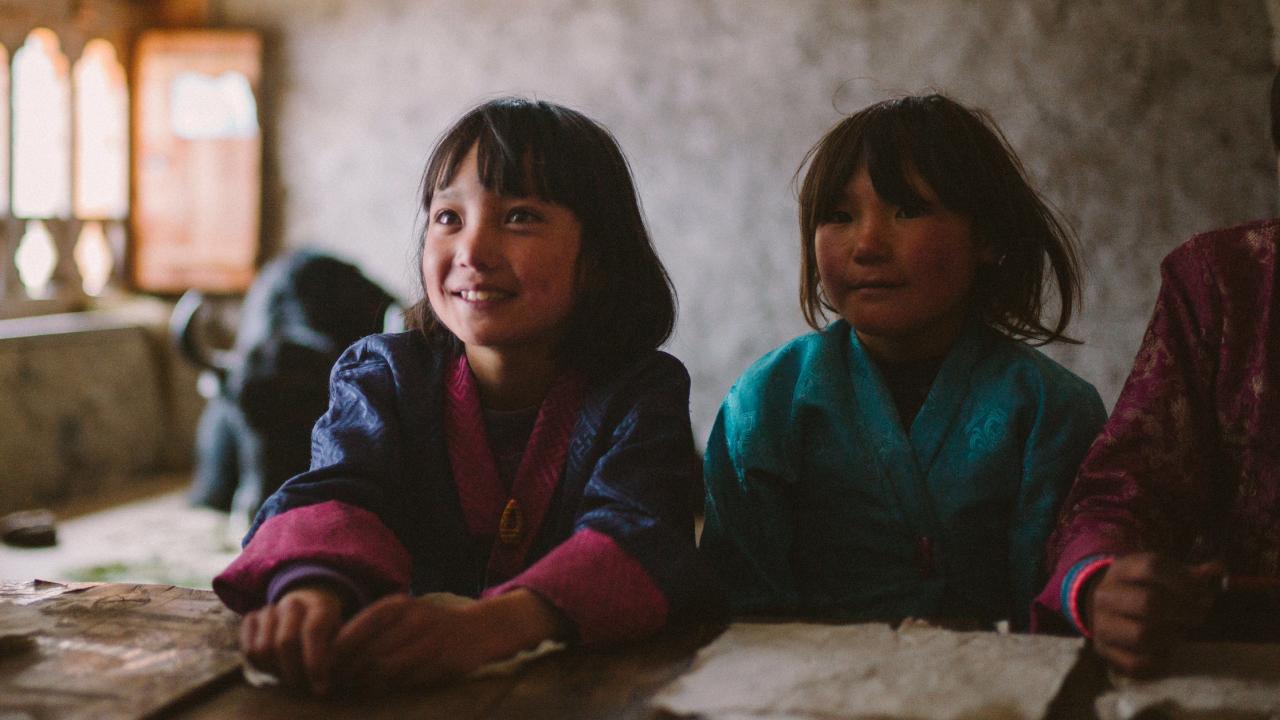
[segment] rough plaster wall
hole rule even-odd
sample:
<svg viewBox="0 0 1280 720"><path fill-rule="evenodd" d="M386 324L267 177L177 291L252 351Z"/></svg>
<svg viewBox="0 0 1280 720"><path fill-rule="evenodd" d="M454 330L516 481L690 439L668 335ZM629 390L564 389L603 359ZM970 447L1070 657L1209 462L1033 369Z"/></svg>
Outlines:
<svg viewBox="0 0 1280 720"><path fill-rule="evenodd" d="M1113 402L1133 357L1158 287L1158 261L1192 232L1271 214L1275 187L1274 164L1265 129L1271 31L1265 1L1142 0L1133 2L1042 0L1024 2L756 0L524 0L217 0L213 20L267 31L268 243L320 245L360 262L371 274L409 298L417 293L412 255L416 186L430 144L452 119L479 100L502 93L530 94L571 104L604 122L615 132L632 162L655 238L681 295L681 321L671 349L691 367L695 432L704 437L724 390L755 357L805 329L797 305L798 250L792 175L806 150L840 115L891 94L936 88L991 111L1045 194L1079 231L1089 269L1084 310L1073 330L1085 346L1054 346L1049 352L1098 386L1108 404Z"/></svg>
<svg viewBox="0 0 1280 720"><path fill-rule="evenodd" d="M0 464L0 514L25 508L57 506L94 496L107 496L134 486L142 476L188 468L192 465L192 440L203 400L195 392L196 372L169 347L167 333L168 305L158 302L138 302L109 311L0 322Z"/></svg>

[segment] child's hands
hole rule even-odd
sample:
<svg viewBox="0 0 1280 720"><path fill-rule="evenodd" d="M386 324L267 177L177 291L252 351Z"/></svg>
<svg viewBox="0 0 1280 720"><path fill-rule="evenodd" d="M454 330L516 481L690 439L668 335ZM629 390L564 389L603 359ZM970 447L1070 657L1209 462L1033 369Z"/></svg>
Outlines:
<svg viewBox="0 0 1280 720"><path fill-rule="evenodd" d="M335 641L336 657L341 658L335 674L343 684L369 691L378 691L393 687L428 684L463 675L483 663L477 642L484 629L476 626L474 614L463 609L470 606L440 604L427 599L400 594L385 597L371 604L353 618L339 633Z"/></svg>
<svg viewBox="0 0 1280 720"><path fill-rule="evenodd" d="M559 616L551 606L526 589L475 602L443 602L437 597L387 596L365 608L342 628L334 642L335 657L341 658L334 674L344 683L372 692L392 687L427 685L461 677L489 662L502 659L559 634Z"/></svg>
<svg viewBox="0 0 1280 720"><path fill-rule="evenodd" d="M1204 622L1213 603L1211 580L1221 576L1223 568L1218 562L1188 566L1151 553L1137 553L1117 558L1088 592L1086 599L1087 621L1092 631L1095 650L1115 670L1125 675L1140 676L1157 673L1167 659L1174 643L1188 631Z"/></svg>
<svg viewBox="0 0 1280 720"><path fill-rule="evenodd" d="M318 695L328 693L333 659L333 642L341 624L343 605L342 597L335 591L322 585L307 585L289 591L277 602L245 615L240 628L240 642L243 653L254 667L277 676L285 686L295 688L309 688Z"/></svg>

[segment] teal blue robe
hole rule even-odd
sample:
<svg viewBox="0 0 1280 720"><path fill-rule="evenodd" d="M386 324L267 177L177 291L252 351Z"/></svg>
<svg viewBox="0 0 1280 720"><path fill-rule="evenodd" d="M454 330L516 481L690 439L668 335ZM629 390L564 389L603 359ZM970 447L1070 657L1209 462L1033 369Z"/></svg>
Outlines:
<svg viewBox="0 0 1280 720"><path fill-rule="evenodd" d="M1083 456L1107 417L1094 387L1031 347L1007 338L978 323L970 324L942 363L923 406L906 432L879 371L847 323L837 320L821 332L799 337L755 362L728 392L709 439L705 457L706 515L701 551L721 576L738 614L790 615L864 621L908 617L963 618L989 622L1008 618L1016 629L1026 626L1030 601L1043 583L1043 550L1059 507Z"/></svg>

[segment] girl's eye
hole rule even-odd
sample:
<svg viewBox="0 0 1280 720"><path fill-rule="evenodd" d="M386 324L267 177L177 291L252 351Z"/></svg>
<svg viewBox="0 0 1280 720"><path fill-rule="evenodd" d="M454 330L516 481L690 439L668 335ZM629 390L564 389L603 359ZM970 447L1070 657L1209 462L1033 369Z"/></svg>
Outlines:
<svg viewBox="0 0 1280 720"><path fill-rule="evenodd" d="M543 218L536 212L529 208L518 207L520 208L514 208L507 213L507 223L521 224L526 224L540 221Z"/></svg>
<svg viewBox="0 0 1280 720"><path fill-rule="evenodd" d="M828 214L826 218L822 222L822 224L845 224L852 221L852 217L849 212L842 210L834 210Z"/></svg>
<svg viewBox="0 0 1280 720"><path fill-rule="evenodd" d="M455 211L448 209L442 209L436 213L434 220L437 224L446 225L453 225L460 224L461 220L457 213Z"/></svg>
<svg viewBox="0 0 1280 720"><path fill-rule="evenodd" d="M894 217L901 219L912 219L924 216L929 213L929 207L922 205L918 206L903 206L898 208Z"/></svg>

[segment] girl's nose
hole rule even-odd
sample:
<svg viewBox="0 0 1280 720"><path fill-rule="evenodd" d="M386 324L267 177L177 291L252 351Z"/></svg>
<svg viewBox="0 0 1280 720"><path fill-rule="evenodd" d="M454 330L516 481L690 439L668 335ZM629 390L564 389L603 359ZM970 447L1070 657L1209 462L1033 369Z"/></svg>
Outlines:
<svg viewBox="0 0 1280 720"><path fill-rule="evenodd" d="M881 217L876 213L866 213L851 227L852 239L852 257L855 262L862 263L871 263L881 261L888 257L890 245L888 234L889 227L885 219Z"/></svg>
<svg viewBox="0 0 1280 720"><path fill-rule="evenodd" d="M455 256L459 265L479 270L491 270L501 263L500 238L492 224L482 220L469 225L459 233Z"/></svg>

